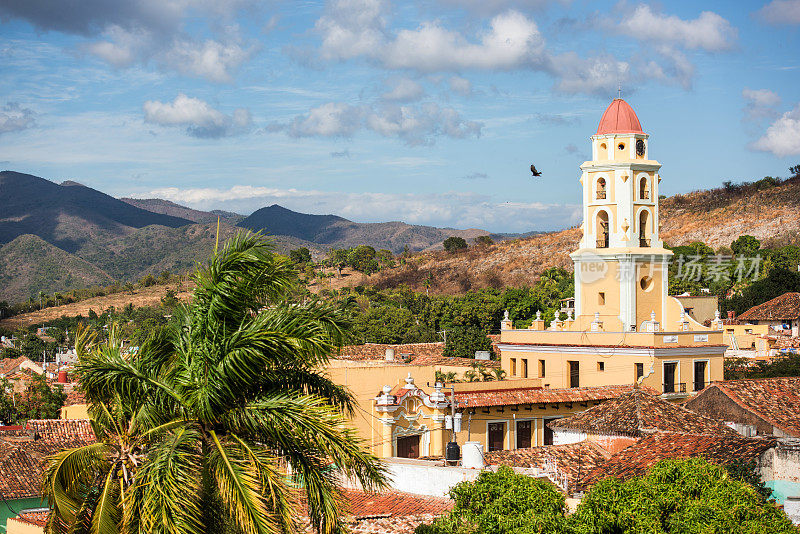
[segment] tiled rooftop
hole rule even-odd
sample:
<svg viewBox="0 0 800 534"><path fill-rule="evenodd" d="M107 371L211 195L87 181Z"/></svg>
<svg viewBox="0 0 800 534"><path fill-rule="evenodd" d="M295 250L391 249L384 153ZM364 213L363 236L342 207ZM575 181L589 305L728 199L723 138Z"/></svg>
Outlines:
<svg viewBox="0 0 800 534"><path fill-rule="evenodd" d="M378 494L374 494L352 489L347 489L342 493L346 502L344 513L350 532L362 534L412 534L419 524L432 522L436 517L448 512L453 507L453 502L447 498L423 496L394 491ZM300 522L306 524L304 532L312 532L305 519Z"/></svg>
<svg viewBox="0 0 800 534"><path fill-rule="evenodd" d="M431 343L397 344L381 344L369 343L361 345L351 345L343 347L339 353L331 357L335 359L354 361L384 361L386 350L390 348L395 351L394 364L429 365L445 365L469 367L476 362L488 368L500 368L500 362L494 360L486 361L467 358L445 357L443 353L445 344L441 341Z"/></svg>
<svg viewBox="0 0 800 534"><path fill-rule="evenodd" d="M49 511L38 510L36 511L21 512L13 519L22 523L45 528L49 514Z"/></svg>
<svg viewBox="0 0 800 534"><path fill-rule="evenodd" d="M769 439L701 434L682 434L671 432L659 432L641 438L634 444L622 450L590 471L583 479L584 485L591 485L604 478L613 477L624 479L643 475L660 460L678 458L701 457L713 463L726 465L755 460L768 449L775 446L776 440Z"/></svg>
<svg viewBox="0 0 800 534"><path fill-rule="evenodd" d="M634 389L594 407L550 423L550 428L572 430L596 434L622 434L632 436L639 436L657 431L686 432L731 435L736 433L721 422L696 413L681 406L665 400L642 389Z"/></svg>
<svg viewBox="0 0 800 534"><path fill-rule="evenodd" d="M800 293L794 292L786 293L766 302L747 310L738 317L739 321L768 320L795 320L800 319Z"/></svg>
<svg viewBox="0 0 800 534"><path fill-rule="evenodd" d="M550 389L532 388L508 389L492 389L492 382L486 382L486 388L479 391L456 392L456 399L460 406L465 408L480 407L505 406L519 404L583 403L591 401L604 401L618 397L633 390L633 385L622 385L591 387Z"/></svg>
<svg viewBox="0 0 800 534"><path fill-rule="evenodd" d="M488 465L504 465L512 467L544 469L547 460L554 462L560 472L567 476L569 487L573 487L589 472L607 459L608 454L598 446L588 441L584 441L577 443L562 445L554 445L517 449L485 452L483 457Z"/></svg>
<svg viewBox="0 0 800 534"><path fill-rule="evenodd" d="M56 443L63 442L73 442L78 441L86 444L93 443L96 439L91 423L88 419L74 419L70 420L62 419L43 419L39 420L29 420L25 428L31 433L34 438Z"/></svg>
<svg viewBox="0 0 800 534"><path fill-rule="evenodd" d="M30 498L39 496L46 458L65 449L82 446L94 442L95 438L88 420L30 420L26 426L27 439L22 440L15 436L0 438L0 494L8 499Z"/></svg>
<svg viewBox="0 0 800 534"><path fill-rule="evenodd" d="M781 378L747 379L717 382L710 385L705 389L717 388L737 404L743 408L756 414L774 426L792 435L800 436L800 377L786 377Z"/></svg>

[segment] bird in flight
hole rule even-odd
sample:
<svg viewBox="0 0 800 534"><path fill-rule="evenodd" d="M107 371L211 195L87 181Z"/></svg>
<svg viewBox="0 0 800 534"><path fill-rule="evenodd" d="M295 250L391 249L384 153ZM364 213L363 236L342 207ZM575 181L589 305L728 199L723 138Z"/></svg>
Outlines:
<svg viewBox="0 0 800 534"><path fill-rule="evenodd" d="M535 166L535 165L532 164L530 167L531 172L534 177L538 177L542 175L542 173L538 171L537 170Z"/></svg>

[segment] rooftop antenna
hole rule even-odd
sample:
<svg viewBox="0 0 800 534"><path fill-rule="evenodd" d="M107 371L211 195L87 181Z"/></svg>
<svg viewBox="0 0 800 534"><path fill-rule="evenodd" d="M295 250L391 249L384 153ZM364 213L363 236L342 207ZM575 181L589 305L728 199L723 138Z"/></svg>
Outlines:
<svg viewBox="0 0 800 534"><path fill-rule="evenodd" d="M621 99L622 92L621 85L621 81L618 80L618 99Z"/></svg>

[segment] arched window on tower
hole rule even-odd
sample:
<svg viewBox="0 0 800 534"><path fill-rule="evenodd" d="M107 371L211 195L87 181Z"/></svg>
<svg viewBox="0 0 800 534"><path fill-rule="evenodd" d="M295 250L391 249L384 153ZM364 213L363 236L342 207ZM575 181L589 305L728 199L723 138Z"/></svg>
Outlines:
<svg viewBox="0 0 800 534"><path fill-rule="evenodd" d="M609 248L609 219L608 214L605 210L600 210L597 215L597 248Z"/></svg>
<svg viewBox="0 0 800 534"><path fill-rule="evenodd" d="M600 200L601 199L607 199L606 188L606 183L605 179L601 177L597 181L596 199Z"/></svg>
<svg viewBox="0 0 800 534"><path fill-rule="evenodd" d="M646 209L641 211L639 218L639 247L651 247L651 242L649 238L648 226L649 222L649 213Z"/></svg>
<svg viewBox="0 0 800 534"><path fill-rule="evenodd" d="M640 187L639 194L640 200L646 200L650 198L648 183L648 179L646 177L642 177L640 181Z"/></svg>

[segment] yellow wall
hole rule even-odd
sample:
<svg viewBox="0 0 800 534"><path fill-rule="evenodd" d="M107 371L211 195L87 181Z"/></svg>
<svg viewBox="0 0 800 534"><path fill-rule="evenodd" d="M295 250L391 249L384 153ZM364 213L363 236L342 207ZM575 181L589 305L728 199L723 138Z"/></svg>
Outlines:
<svg viewBox="0 0 800 534"><path fill-rule="evenodd" d="M76 405L65 406L61 408L60 415L61 419L89 419L88 406L87 404L74 404Z"/></svg>
<svg viewBox="0 0 800 534"><path fill-rule="evenodd" d="M637 328L645 321L649 321L651 317L651 312L655 312L657 321L661 319L662 313L663 287L664 274L658 264L648 263L637 264L637 276L635 281L636 295L636 322ZM650 282L644 289L642 279L646 277L650 278ZM671 328L666 325L665 330L675 330L674 326Z"/></svg>
<svg viewBox="0 0 800 534"><path fill-rule="evenodd" d="M17 520L13 518L8 518L6 525L6 534L44 534L44 528L25 522Z"/></svg>

